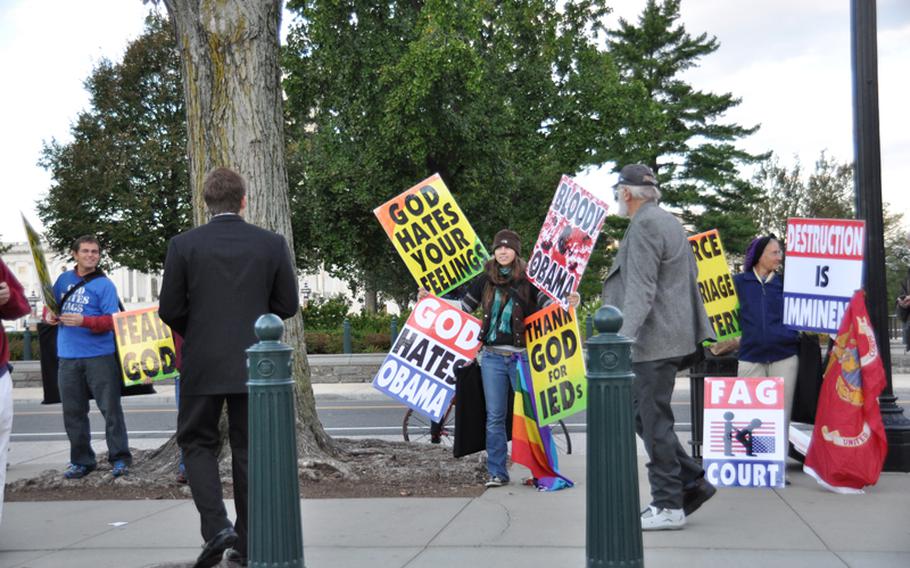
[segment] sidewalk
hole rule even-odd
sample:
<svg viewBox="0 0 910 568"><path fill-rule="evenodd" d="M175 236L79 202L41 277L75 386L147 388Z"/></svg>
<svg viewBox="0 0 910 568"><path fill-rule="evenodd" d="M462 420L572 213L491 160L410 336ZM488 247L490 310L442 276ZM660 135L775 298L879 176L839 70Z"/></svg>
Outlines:
<svg viewBox="0 0 910 568"><path fill-rule="evenodd" d="M301 502L306 566L310 568L435 568L520 566L524 568L584 567L585 561L586 435L572 434L576 453L564 457L560 469L577 483L575 488L546 495L516 484L487 491L478 498L413 498L305 500ZM781 490L724 489L692 517L684 531L644 534L645 565L666 567L719 566L723 567L910 567L910 474L887 473L865 495L843 496L823 491L793 463L787 474L793 484ZM198 516L190 500L178 501L109 501L6 503L0 533L0 568L127 568L191 562L199 553ZM12 445L10 480L41 463L57 468L64 460L54 452L66 452L66 443L18 443ZM319 389L320 397L373 396L365 389L341 385L345 388ZM649 501L643 454L639 450L639 480L642 505ZM522 466L512 466L513 480L527 474ZM153 447L163 440L136 440Z"/></svg>

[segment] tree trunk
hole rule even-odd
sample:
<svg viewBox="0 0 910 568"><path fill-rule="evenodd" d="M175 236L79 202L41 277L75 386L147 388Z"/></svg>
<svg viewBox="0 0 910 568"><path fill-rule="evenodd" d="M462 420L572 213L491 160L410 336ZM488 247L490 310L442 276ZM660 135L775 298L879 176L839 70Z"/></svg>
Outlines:
<svg viewBox="0 0 910 568"><path fill-rule="evenodd" d="M279 30L282 5L281 0L163 0L175 25L176 40L181 56L187 119L188 155L195 224L203 224L208 220L202 194L205 175L217 166L229 167L244 175L250 185L245 220L285 236L294 259L286 171L279 58ZM294 349L293 373L296 384L297 438L302 457L317 458L334 456L338 449L318 419L304 341L302 317L299 313L287 322L284 341Z"/></svg>
<svg viewBox="0 0 910 568"><path fill-rule="evenodd" d="M378 295L376 289L372 286L368 284L365 288L364 293L364 311L369 314L376 314L378 310Z"/></svg>

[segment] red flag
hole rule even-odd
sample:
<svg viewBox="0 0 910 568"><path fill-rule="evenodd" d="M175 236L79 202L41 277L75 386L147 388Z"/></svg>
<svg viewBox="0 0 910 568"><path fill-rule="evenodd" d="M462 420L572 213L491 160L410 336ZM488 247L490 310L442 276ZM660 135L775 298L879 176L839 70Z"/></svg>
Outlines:
<svg viewBox="0 0 910 568"><path fill-rule="evenodd" d="M887 441L877 398L886 384L885 373L865 304L865 293L858 289L851 300L842 320L835 343L831 351L819 398L814 430L805 462L805 471L831 490L842 492L852 492L877 483L887 452Z"/></svg>

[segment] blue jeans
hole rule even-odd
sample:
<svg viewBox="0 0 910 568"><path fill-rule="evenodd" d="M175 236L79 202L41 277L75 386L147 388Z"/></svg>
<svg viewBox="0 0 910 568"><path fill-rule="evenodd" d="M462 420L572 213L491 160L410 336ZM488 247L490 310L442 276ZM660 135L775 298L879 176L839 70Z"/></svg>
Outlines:
<svg viewBox="0 0 910 568"><path fill-rule="evenodd" d="M121 403L120 370L114 354L104 356L76 359L59 359L58 383L63 409L64 426L71 446L70 463L91 467L96 465L95 453L92 449L90 423L88 416L90 395L94 397L97 405L105 420L105 435L111 464L120 459L131 465L132 457L129 449L127 431Z"/></svg>
<svg viewBox="0 0 910 568"><path fill-rule="evenodd" d="M486 406L486 436L487 466L489 474L507 480L509 479L507 464L508 451L506 429L506 418L509 406L512 402L508 397L510 384L514 391L517 387L517 368L510 356L484 351L481 358L481 374ZM520 356L526 361L528 355L523 351Z"/></svg>

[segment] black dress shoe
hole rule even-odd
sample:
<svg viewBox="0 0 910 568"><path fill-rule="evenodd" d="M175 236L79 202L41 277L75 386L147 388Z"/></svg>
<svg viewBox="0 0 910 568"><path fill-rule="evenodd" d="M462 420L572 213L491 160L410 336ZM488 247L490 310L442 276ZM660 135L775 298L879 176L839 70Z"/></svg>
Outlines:
<svg viewBox="0 0 910 568"><path fill-rule="evenodd" d="M220 563L225 550L232 547L238 539L238 535L231 527L222 530L206 543L193 568L210 568Z"/></svg>
<svg viewBox="0 0 910 568"><path fill-rule="evenodd" d="M248 566L248 559L246 555L233 548L229 548L225 553L224 558L230 562L244 567Z"/></svg>
<svg viewBox="0 0 910 568"><path fill-rule="evenodd" d="M703 478L696 479L694 487L683 491L683 509L684 513L687 517L696 511L699 507L716 494L717 490L710 482Z"/></svg>

